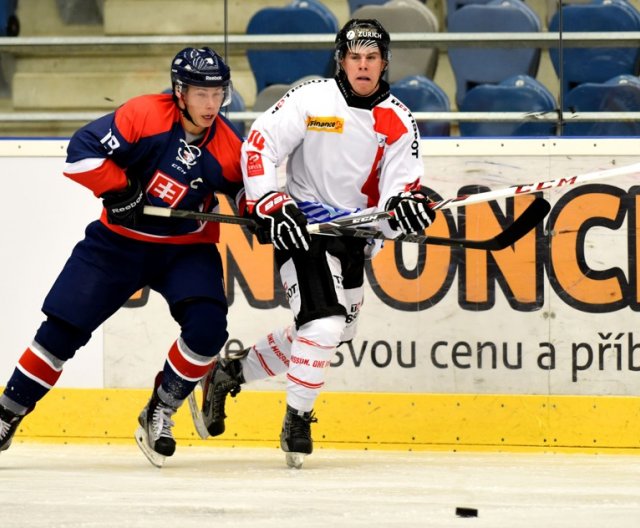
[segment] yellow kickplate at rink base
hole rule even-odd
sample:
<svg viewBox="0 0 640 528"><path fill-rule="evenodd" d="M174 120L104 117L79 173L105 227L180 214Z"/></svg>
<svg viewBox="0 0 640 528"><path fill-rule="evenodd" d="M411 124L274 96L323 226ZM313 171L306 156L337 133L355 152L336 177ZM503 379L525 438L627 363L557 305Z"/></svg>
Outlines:
<svg viewBox="0 0 640 528"><path fill-rule="evenodd" d="M319 421L311 427L316 448L473 451L533 451L611 453L640 453L640 397L437 394L352 393L323 393L314 408ZM138 415L149 398L150 390L98 389L53 389L22 423L14 441L117 443L132 443ZM226 433L218 437L202 441L194 430L186 403L177 413L174 433L179 445L276 447L285 408L285 395L281 392L245 391L227 401Z"/></svg>

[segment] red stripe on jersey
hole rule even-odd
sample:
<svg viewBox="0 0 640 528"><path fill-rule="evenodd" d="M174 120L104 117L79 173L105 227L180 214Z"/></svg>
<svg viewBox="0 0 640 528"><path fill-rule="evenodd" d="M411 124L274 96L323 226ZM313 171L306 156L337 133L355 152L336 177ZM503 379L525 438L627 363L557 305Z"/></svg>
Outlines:
<svg viewBox="0 0 640 528"><path fill-rule="evenodd" d="M96 197L100 197L103 193L123 189L127 186L127 178L123 170L119 167L111 159L105 159L104 163L99 167L89 171L78 173L73 173L63 172L63 174L72 180L90 189Z"/></svg>
<svg viewBox="0 0 640 528"><path fill-rule="evenodd" d="M180 111L173 101L171 94L151 94L132 98L115 111L115 123L118 130L125 140L131 143L135 143L144 137L158 135L171 129L174 123L180 121Z"/></svg>
<svg viewBox="0 0 640 528"><path fill-rule="evenodd" d="M374 107L372 111L374 119L374 131L386 137L386 144L392 144L409 131L408 130L394 109L388 108ZM369 174L360 191L367 197L367 207L372 207L377 206L380 198L379 189L379 164L384 152L384 147L379 146Z"/></svg>
<svg viewBox="0 0 640 528"><path fill-rule="evenodd" d="M311 389L317 389L321 388L324 384L324 382L318 383L313 383L307 382L293 376L289 373L287 373L287 378L294 383L301 386Z"/></svg>
<svg viewBox="0 0 640 528"><path fill-rule="evenodd" d="M208 143L207 148L221 165L223 177L227 180L236 183L242 182L242 175L240 158L242 142L236 134L224 120L216 116L216 129L214 138Z"/></svg>
<svg viewBox="0 0 640 528"><path fill-rule="evenodd" d="M256 204L258 200L251 200L247 199L246 202L246 210L248 214L252 214L255 208L255 204Z"/></svg>
<svg viewBox="0 0 640 528"><path fill-rule="evenodd" d="M384 147L379 146L369 174L365 182L361 188L361 192L367 197L367 207L373 207L377 205L380 199L379 184L378 186L379 178L379 173L378 166L384 152Z"/></svg>
<svg viewBox="0 0 640 528"><path fill-rule="evenodd" d="M404 190L407 191L420 191L421 187L420 178L417 178L417 179L410 183L406 185Z"/></svg>
<svg viewBox="0 0 640 528"><path fill-rule="evenodd" d="M214 359L212 358L204 364L194 362L181 351L177 341L175 341L171 348L168 355L168 359L176 372L185 379L192 380L199 380L207 373Z"/></svg>
<svg viewBox="0 0 640 528"><path fill-rule="evenodd" d="M47 388L51 388L58 380L63 370L56 370L52 365L36 354L29 348L27 348L19 360L19 365L25 374Z"/></svg>
<svg viewBox="0 0 640 528"><path fill-rule="evenodd" d="M388 108L374 107L372 111L374 119L374 130L379 133L385 135L387 144L392 144L408 131L406 127L393 108Z"/></svg>

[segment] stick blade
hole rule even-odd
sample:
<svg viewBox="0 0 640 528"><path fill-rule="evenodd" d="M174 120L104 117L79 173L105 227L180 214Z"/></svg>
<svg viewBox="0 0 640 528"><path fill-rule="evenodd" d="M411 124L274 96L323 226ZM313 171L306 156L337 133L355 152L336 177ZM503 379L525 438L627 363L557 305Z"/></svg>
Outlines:
<svg viewBox="0 0 640 528"><path fill-rule="evenodd" d="M486 242L493 247L485 249L494 250L502 250L512 245L523 237L538 225L550 211L551 207L550 203L544 198L537 197L518 218L515 219L512 224L494 238Z"/></svg>
<svg viewBox="0 0 640 528"><path fill-rule="evenodd" d="M505 229L492 238L480 240L476 240L460 238L445 238L416 234L412 234L402 235L394 240L398 241L413 242L421 244L455 247L466 249L475 249L493 251L497 251L502 250L512 245L523 237L533 229L547 215L551 208L549 202L543 198L537 197L519 217L515 218L513 222Z"/></svg>

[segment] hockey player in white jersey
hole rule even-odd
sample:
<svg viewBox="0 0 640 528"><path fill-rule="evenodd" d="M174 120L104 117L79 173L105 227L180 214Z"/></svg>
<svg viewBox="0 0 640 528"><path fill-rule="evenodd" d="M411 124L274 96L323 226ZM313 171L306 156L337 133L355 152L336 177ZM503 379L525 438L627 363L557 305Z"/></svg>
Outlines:
<svg viewBox="0 0 640 528"><path fill-rule="evenodd" d="M310 424L316 420L312 409L324 383L326 370L339 343L352 340L363 299L364 266L371 249L363 239L347 237L309 236L305 225L369 210L393 210L395 218L377 226L388 236L424 231L435 217L419 187L423 171L418 128L407 107L390 93L389 85L382 77L390 61L389 34L376 19L352 19L340 30L335 39L336 78L311 80L296 86L255 121L242 148L242 167L249 211L260 226L258 237L273 243L281 278L295 322L290 327L275 330L236 357L219 357L203 383L202 409L191 399L194 420L201 436L217 436L224 431L226 394L236 395L242 384L286 373L287 404L280 439L289 466L299 468L313 447ZM276 168L287 159L285 188L279 189Z"/></svg>

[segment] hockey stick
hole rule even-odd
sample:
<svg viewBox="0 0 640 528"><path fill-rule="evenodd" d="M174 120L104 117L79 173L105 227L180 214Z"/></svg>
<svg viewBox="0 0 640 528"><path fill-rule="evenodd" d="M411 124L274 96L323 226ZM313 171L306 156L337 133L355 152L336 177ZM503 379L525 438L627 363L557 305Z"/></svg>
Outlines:
<svg viewBox="0 0 640 528"><path fill-rule="evenodd" d="M256 226L255 221L249 218L241 217L233 215L186 210L174 209L148 205L144 207L144 214L150 216L178 218L231 224L247 226ZM347 227L370 223L379 220L393 217L392 212L377 212L375 213L348 217L323 223L311 224L307 226L307 231L311 234L331 233L335 228L342 227Z"/></svg>
<svg viewBox="0 0 640 528"><path fill-rule="evenodd" d="M343 235L361 238L368 238L425 244L495 251L501 250L515 243L533 229L547 214L551 208L550 202L542 198L536 198L523 213L519 216L505 229L492 238L481 240L436 237L416 234L407 234L391 239L385 236L381 231L364 228L336 227L331 231L324 231L317 234L328 235Z"/></svg>
<svg viewBox="0 0 640 528"><path fill-rule="evenodd" d="M247 226L256 226L255 221L249 218L232 215L186 210L174 209L148 205L144 207L144 214L150 216L178 218L214 222Z"/></svg>
<svg viewBox="0 0 640 528"><path fill-rule="evenodd" d="M584 184L592 181L621 175L640 174L640 162L626 166L606 169L569 177L562 177L551 180L542 181L526 184L521 184L501 189L456 197L433 202L430 206L432 210L447 209L495 200L499 198L506 198L529 194L562 187ZM318 233L324 231L330 231L332 227L348 227L366 224L379 220L392 218L394 214L390 211L382 211L338 219L324 223L310 225L307 229L309 233Z"/></svg>
<svg viewBox="0 0 640 528"><path fill-rule="evenodd" d="M474 249L499 250L508 247L524 236L540 222L550 210L550 204L542 198L536 198L519 217L514 220L506 229L494 237L484 240L475 240L452 238L435 237L415 234L403 235L393 239L386 237L381 231L370 229L335 226L331 223L323 224L323 229L314 233L319 235L342 236L351 236L361 238L402 241L415 243L459 247ZM149 206L145 206L145 215L183 218L234 224L248 226L255 226L253 219L215 213L205 213L194 211L178 210ZM307 229L319 224L311 224Z"/></svg>
<svg viewBox="0 0 640 528"><path fill-rule="evenodd" d="M522 184L497 190L468 195L464 195L435 202L431 206L433 210L446 209L494 200L500 198L513 197L568 186L583 184L596 180L621 175L640 174L640 162L622 167L607 169L570 177L563 177L552 180L541 181L528 184ZM152 216L169 217L226 223L249 226L254 225L253 220L237 216L175 209L151 206L145 206L144 213ZM353 227L374 222L378 220L391 218L393 214L389 211L377 212L337 219L329 222L307 225L307 230L310 234L325 232L330 232L336 228Z"/></svg>

